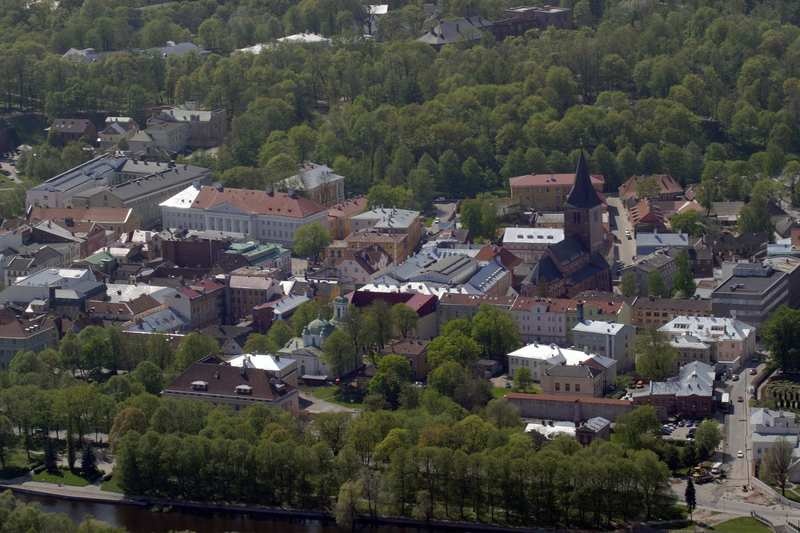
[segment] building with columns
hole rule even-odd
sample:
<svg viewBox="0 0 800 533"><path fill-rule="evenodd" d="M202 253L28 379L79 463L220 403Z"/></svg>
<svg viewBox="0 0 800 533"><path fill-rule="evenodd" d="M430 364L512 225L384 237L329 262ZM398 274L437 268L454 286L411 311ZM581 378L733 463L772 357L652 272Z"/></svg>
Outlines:
<svg viewBox="0 0 800 533"><path fill-rule="evenodd" d="M296 231L302 226L317 222L325 226L327 222L327 210L321 205L309 199L286 193L256 190L227 188L221 185L207 186L193 184L160 204L163 228L221 231L228 233L237 233L249 238L289 245L293 243Z"/></svg>

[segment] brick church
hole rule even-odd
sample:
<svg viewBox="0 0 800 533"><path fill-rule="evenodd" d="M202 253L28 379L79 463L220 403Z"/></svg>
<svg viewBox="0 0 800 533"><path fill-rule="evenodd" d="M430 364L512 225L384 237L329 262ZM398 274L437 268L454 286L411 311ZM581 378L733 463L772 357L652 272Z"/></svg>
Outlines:
<svg viewBox="0 0 800 533"><path fill-rule="evenodd" d="M606 208L605 203L593 186L582 150L577 165L575 182L566 200L564 208L564 240L548 247L546 253L540 258L522 284L522 294L528 296L555 297L573 297L584 290L611 291L610 267L603 254L607 247L606 232L603 223L603 214Z"/></svg>

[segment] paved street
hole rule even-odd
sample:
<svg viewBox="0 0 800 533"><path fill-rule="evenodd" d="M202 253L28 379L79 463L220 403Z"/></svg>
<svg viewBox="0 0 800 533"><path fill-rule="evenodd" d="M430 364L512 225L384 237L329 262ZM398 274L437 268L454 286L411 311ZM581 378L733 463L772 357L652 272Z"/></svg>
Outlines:
<svg viewBox="0 0 800 533"><path fill-rule="evenodd" d="M747 472L752 472L752 452L749 440L749 395L747 391L752 378L747 367L740 373L738 381L727 381L735 412L725 415L722 449L715 460L723 462L727 477L722 481L696 485L698 509L734 515L747 515L753 510L772 520L775 524L785 524L787 518L800 519L800 510L789 508L776 503L764 495L751 489L745 492L742 488L751 483ZM685 480L674 481L672 487L681 502L684 496ZM740 449L746 456L741 459L737 458L737 453ZM737 401L739 397L743 398L742 402Z"/></svg>
<svg viewBox="0 0 800 533"><path fill-rule="evenodd" d="M631 264L636 253L634 238L628 239L625 234L625 230L629 230L633 238L633 229L626 215L626 211L623 206L621 200L617 197L606 197L609 210L609 221L610 229L615 237L615 258L626 265Z"/></svg>

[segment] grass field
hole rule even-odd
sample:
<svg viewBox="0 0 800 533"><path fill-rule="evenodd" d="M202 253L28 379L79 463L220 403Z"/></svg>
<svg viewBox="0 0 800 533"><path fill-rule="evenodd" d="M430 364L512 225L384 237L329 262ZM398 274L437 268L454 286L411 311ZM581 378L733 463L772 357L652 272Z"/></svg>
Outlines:
<svg viewBox="0 0 800 533"><path fill-rule="evenodd" d="M766 533L772 530L753 518L749 517L740 517L723 522L713 527L713 532L724 533Z"/></svg>
<svg viewBox="0 0 800 533"><path fill-rule="evenodd" d="M61 469L58 474L52 474L45 471L38 473L33 476L34 481L46 482L71 486L76 486L80 487L90 485L89 481L82 477L68 470Z"/></svg>
<svg viewBox="0 0 800 533"><path fill-rule="evenodd" d="M0 479L9 479L21 476L26 473L37 464L41 462L42 457L41 453L32 452L30 463L24 450L20 448L15 448L9 452L6 461L6 469L0 469Z"/></svg>
<svg viewBox="0 0 800 533"><path fill-rule="evenodd" d="M334 385L324 386L300 387L303 392L325 401L349 407L358 408L362 407L364 403L358 402L351 403L349 402L343 402L336 398L336 392L338 387Z"/></svg>
<svg viewBox="0 0 800 533"><path fill-rule="evenodd" d="M118 484L119 478L118 476L113 476L107 481L102 482L101 486L101 490L111 492L123 494L124 492Z"/></svg>

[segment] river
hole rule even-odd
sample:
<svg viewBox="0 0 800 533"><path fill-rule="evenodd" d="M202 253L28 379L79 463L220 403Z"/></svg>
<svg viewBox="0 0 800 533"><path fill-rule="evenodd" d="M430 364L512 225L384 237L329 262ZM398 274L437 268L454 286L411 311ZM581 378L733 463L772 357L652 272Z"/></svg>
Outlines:
<svg viewBox="0 0 800 533"><path fill-rule="evenodd" d="M80 522L88 516L92 516L114 526L123 527L132 533L162 533L186 530L202 533L213 533L233 531L244 533L339 533L343 531L332 523L325 523L315 520L292 520L284 518L274 518L229 512L217 512L194 510L173 510L166 512L156 512L136 506L66 500L47 496L38 496L16 493L15 497L19 500L38 504L44 511L65 514L76 522ZM377 533L409 533L421 531L415 528L387 526L382 526L363 530Z"/></svg>

